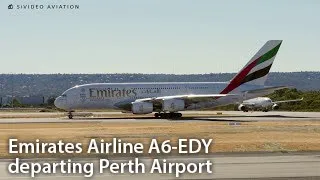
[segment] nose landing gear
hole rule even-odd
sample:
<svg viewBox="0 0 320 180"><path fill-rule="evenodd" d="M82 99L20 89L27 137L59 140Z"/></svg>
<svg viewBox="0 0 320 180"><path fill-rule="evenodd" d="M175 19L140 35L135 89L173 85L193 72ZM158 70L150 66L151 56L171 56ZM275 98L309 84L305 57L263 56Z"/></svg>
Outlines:
<svg viewBox="0 0 320 180"><path fill-rule="evenodd" d="M73 115L72 112L74 111L69 111L68 114L67 114L69 119L73 119Z"/></svg>

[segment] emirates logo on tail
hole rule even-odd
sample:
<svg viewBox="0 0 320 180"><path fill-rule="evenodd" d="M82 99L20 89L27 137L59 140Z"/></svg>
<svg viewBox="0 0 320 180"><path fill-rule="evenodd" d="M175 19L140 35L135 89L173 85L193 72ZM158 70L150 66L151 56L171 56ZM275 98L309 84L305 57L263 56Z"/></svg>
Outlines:
<svg viewBox="0 0 320 180"><path fill-rule="evenodd" d="M227 94L241 85L245 83L251 83L254 85L264 85L266 78L262 78L264 77L268 74L270 70L277 53L281 45L282 41L280 40L269 40L271 41L267 41L264 45L252 58L241 70L230 82L226 88L220 93L223 94ZM252 81L254 81L255 80L254 84Z"/></svg>

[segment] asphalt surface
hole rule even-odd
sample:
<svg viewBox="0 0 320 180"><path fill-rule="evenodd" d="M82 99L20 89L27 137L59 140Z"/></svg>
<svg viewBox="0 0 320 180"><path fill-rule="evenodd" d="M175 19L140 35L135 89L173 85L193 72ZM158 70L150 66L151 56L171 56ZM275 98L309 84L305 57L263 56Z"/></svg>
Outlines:
<svg viewBox="0 0 320 180"><path fill-rule="evenodd" d="M308 121L312 120L319 121L320 119L320 112L282 112L278 111L264 112L251 112L229 111L187 111L182 113L185 117L177 120L159 119L155 119L152 115L143 117L139 116L124 114L120 112L99 112L99 117L96 116L82 117L84 114L88 115L88 113L78 113L79 116L75 116L74 119L70 120L61 113L59 114L61 117L50 118L50 116L58 115L56 113L6 113L12 117L8 118L0 118L0 123L34 123L57 122L102 122L106 123L111 122L143 122L176 121L180 122L187 121L293 121L291 120ZM29 118L23 117L24 114L28 114ZM31 118L29 117L38 116L37 118ZM223 114L216 114L221 113Z"/></svg>
<svg viewBox="0 0 320 180"><path fill-rule="evenodd" d="M196 157L177 157L165 158L170 162L202 162L210 159L213 164L212 169L213 173L191 174L186 173L179 179L217 179L224 178L233 179L240 178L244 179L275 178L301 178L320 179L320 153L305 153L280 155L266 154L260 153L260 154L220 155L215 155ZM175 174L161 174L157 173L153 174L149 173L148 168L146 168L146 174L134 174L134 175L126 173L122 174L113 174L107 171L101 174L97 172L94 174L93 179L162 179L175 179ZM0 164L0 179L31 179L28 174L20 175L13 175L8 173L7 168L10 161L2 161ZM84 179L83 174L63 175L62 174L48 175L41 174L36 177L36 179L66 179L70 180L77 179ZM99 165L97 159L78 159L77 162L95 162L95 165ZM140 160L145 163L146 166L151 165L152 159L148 158L141 158ZM50 162L50 159L42 159L43 162ZM115 160L113 162L121 162L124 160ZM98 166L95 170L98 171ZM32 162L30 159L28 162Z"/></svg>

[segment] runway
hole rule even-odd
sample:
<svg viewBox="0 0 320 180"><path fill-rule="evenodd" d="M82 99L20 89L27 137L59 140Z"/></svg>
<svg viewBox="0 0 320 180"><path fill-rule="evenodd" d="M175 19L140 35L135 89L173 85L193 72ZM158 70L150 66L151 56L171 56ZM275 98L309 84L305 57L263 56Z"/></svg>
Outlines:
<svg viewBox="0 0 320 180"><path fill-rule="evenodd" d="M258 178L274 178L278 177L290 179L294 177L299 177L304 178L308 177L314 179L320 179L320 154L314 153L279 154L264 154L260 153L258 154L225 154L205 156L198 157L194 156L190 157L176 157L166 158L173 162L196 162L209 160L213 161L212 174L207 173L197 174L185 174L179 179L215 179L226 178L230 179L243 178L249 178L253 179ZM174 174L158 174L160 173L150 174L147 170L145 174L112 174L109 172L105 172L102 174L95 172L94 179L151 179L175 179ZM20 175L13 175L8 173L7 168L9 162L0 162L0 179L31 179L28 174ZM56 178L69 180L76 179L85 179L82 174L76 174L68 176L60 174L53 175L45 175L41 174L35 179L56 179ZM141 161L145 163L147 166L151 164L152 159L148 158L141 158ZM79 162L94 162L98 159L78 159ZM119 162L124 160L116 160L113 162ZM50 161L49 159L44 161Z"/></svg>
<svg viewBox="0 0 320 180"><path fill-rule="evenodd" d="M87 117L75 116L75 118L71 120L64 116L64 113L13 113L1 114L3 118L0 117L0 123L57 123L66 122L64 123L79 122L100 122L104 123L115 122L134 122L138 123L145 122L169 122L210 121L214 122L215 121L253 121L251 122L260 121L316 121L320 121L320 112L283 112L279 111L265 112L251 112L229 111L185 111L187 112L182 112L184 117L180 119L173 120L163 119L155 119L152 114L148 115L138 116L130 114L126 114L119 112L94 112L92 116ZM89 114L87 113L77 113L80 114Z"/></svg>

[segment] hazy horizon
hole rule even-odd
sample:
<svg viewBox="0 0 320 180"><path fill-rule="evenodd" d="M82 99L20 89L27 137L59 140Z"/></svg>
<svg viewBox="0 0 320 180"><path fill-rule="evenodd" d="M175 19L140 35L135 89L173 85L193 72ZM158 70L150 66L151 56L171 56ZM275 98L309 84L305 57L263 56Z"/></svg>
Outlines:
<svg viewBox="0 0 320 180"><path fill-rule="evenodd" d="M167 75L193 75L210 74L234 74L239 72L213 72L211 73L201 73L185 74L181 74L163 73L0 73L0 75L60 75L58 74L67 75L90 75L107 74L147 74L145 75L153 74L157 74L162 75L160 74ZM288 72L274 71L269 73L320 73L320 71L294 71Z"/></svg>

